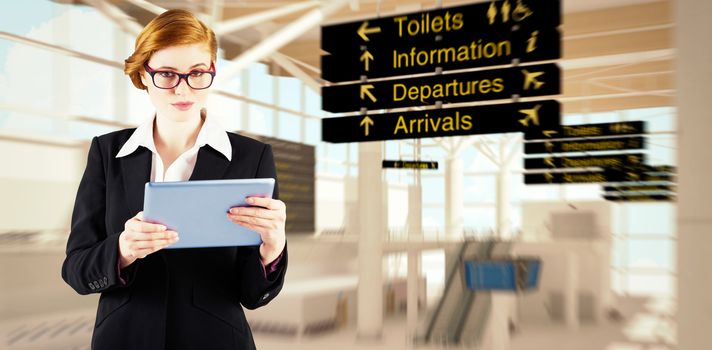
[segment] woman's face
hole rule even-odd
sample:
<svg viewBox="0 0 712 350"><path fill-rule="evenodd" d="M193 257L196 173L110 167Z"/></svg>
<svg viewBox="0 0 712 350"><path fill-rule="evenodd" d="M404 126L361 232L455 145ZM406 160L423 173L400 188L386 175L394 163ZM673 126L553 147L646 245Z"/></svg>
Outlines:
<svg viewBox="0 0 712 350"><path fill-rule="evenodd" d="M200 110L205 107L209 88L197 90L189 87L185 79L181 79L177 87L166 89L157 88L153 82L150 74L144 70L142 77L142 81L148 90L149 97L159 115L175 121L184 121L200 116ZM185 74L196 71L209 71L211 66L211 55L206 44L191 44L190 45L172 46L157 51L152 55L147 63L152 70L169 71ZM161 73L156 73L155 77L158 82ZM166 76L171 74L162 74Z"/></svg>

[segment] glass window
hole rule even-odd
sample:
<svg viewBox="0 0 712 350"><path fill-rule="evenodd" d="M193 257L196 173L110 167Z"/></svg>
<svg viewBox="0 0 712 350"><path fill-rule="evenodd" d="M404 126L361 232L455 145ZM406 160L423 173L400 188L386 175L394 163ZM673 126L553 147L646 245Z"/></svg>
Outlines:
<svg viewBox="0 0 712 350"><path fill-rule="evenodd" d="M300 142L301 117L290 113L283 112L279 112L279 133L278 137L284 139L296 142Z"/></svg>
<svg viewBox="0 0 712 350"><path fill-rule="evenodd" d="M474 229L479 232L488 232L496 230L496 210L494 206L491 207L465 207L463 212L464 220L464 228L469 229Z"/></svg>
<svg viewBox="0 0 712 350"><path fill-rule="evenodd" d="M651 240L629 239L627 243L627 262L629 268L659 269L667 271L674 271L674 243L670 240Z"/></svg>
<svg viewBox="0 0 712 350"><path fill-rule="evenodd" d="M234 75L230 80L222 82L219 89L232 93L239 95L243 94L243 88L242 84L243 80L241 76L243 74L250 74L244 70L238 74ZM216 80L220 75L221 71L227 66L229 66L232 62L219 57L218 57L216 65L216 73L217 71Z"/></svg>
<svg viewBox="0 0 712 350"><path fill-rule="evenodd" d="M432 177L421 177L422 195L422 199L424 204L444 204L445 192L445 187L443 177Z"/></svg>
<svg viewBox="0 0 712 350"><path fill-rule="evenodd" d="M305 137L306 138L304 142L308 144L314 145L321 144L321 121L312 119L306 119L305 124L306 124Z"/></svg>
<svg viewBox="0 0 712 350"><path fill-rule="evenodd" d="M561 121L563 125L573 125L584 124L584 116L580 114L569 114L567 115L562 116Z"/></svg>
<svg viewBox="0 0 712 350"><path fill-rule="evenodd" d="M603 112L601 113L595 113L585 114L583 117L584 123L589 124L589 123L593 124L602 123L611 123L620 121L620 117L618 112Z"/></svg>
<svg viewBox="0 0 712 350"><path fill-rule="evenodd" d="M626 279L627 291L632 295L650 295L673 296L675 295L676 278L669 274L644 273L629 273Z"/></svg>
<svg viewBox="0 0 712 350"><path fill-rule="evenodd" d="M473 160L469 164L464 162L465 171L470 172L494 172L499 171L499 167L487 156L478 148L476 148L474 154ZM498 153L499 147L494 147L495 144L491 143L486 146L494 155L495 159L498 159Z"/></svg>
<svg viewBox="0 0 712 350"><path fill-rule="evenodd" d="M298 79L290 77L275 77L279 82L279 99L278 104L282 107L296 111L300 111L300 103L301 83Z"/></svg>
<svg viewBox="0 0 712 350"><path fill-rule="evenodd" d="M117 60L114 46L118 45L122 48L125 48L126 39L131 41L130 51L124 51L126 56L117 58L122 62L133 52L135 37L125 33L111 21L107 20L105 16L90 6L74 6L68 9L56 8L57 16L53 18L52 22L56 29L53 36L57 39L49 41L80 52L84 52L110 60ZM123 71L102 66L107 70L116 71L123 75ZM116 36L123 38L122 42L115 42ZM110 40L101 40L105 38Z"/></svg>
<svg viewBox="0 0 712 350"><path fill-rule="evenodd" d="M647 163L653 165L671 165L676 163L676 142L675 138L668 135L648 135L646 142L647 155L648 159Z"/></svg>
<svg viewBox="0 0 712 350"><path fill-rule="evenodd" d="M13 5L11 9L9 8L4 11L0 11L0 23L2 23L2 30L14 34L24 36L36 29L41 25L49 22L54 19L57 15L62 13L75 6L69 5L58 4L54 2L35 0L33 1L24 1ZM0 42L5 42L2 39Z"/></svg>
<svg viewBox="0 0 712 350"><path fill-rule="evenodd" d="M561 192L561 185L539 185L524 185L524 189L521 196L522 201L541 201L545 200L549 201L554 200L561 200L560 190Z"/></svg>
<svg viewBox="0 0 712 350"><path fill-rule="evenodd" d="M464 188L464 202L468 204L479 204L483 203L492 204L496 203L497 191L497 177L493 175L482 175L480 176L466 176L463 182Z"/></svg>
<svg viewBox="0 0 712 350"><path fill-rule="evenodd" d="M274 102L273 97L273 77L267 73L267 65L256 63L251 65L247 69L249 76L249 97L263 102L272 103Z"/></svg>
<svg viewBox="0 0 712 350"><path fill-rule="evenodd" d="M644 235L671 236L675 235L676 215L675 204L662 202L660 203L630 203L623 207L625 217L624 219L627 224L627 232L631 235Z"/></svg>
<svg viewBox="0 0 712 350"><path fill-rule="evenodd" d="M426 231L426 235L431 234L435 231L439 231L441 235L445 225L445 218L444 207L441 206L429 207L424 204L422 216L422 220L423 230Z"/></svg>
<svg viewBox="0 0 712 350"><path fill-rule="evenodd" d="M321 96L313 90L308 87L305 91L305 106L306 110L305 113L311 115L316 116L320 116L324 114L321 107L322 103ZM336 114L332 116L337 116Z"/></svg>
<svg viewBox="0 0 712 350"><path fill-rule="evenodd" d="M564 193L565 198L569 200L603 200L601 195L602 191L600 184L570 184L568 185L562 186Z"/></svg>
<svg viewBox="0 0 712 350"><path fill-rule="evenodd" d="M249 129L245 131L265 136L272 136L273 126L272 119L272 110L261 106L253 105L249 105Z"/></svg>

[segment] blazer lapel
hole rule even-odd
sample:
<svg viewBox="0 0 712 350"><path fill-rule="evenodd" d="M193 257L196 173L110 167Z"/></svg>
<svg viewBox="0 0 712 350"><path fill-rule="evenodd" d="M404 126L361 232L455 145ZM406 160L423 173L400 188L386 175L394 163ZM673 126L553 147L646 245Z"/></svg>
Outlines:
<svg viewBox="0 0 712 350"><path fill-rule="evenodd" d="M197 180L202 180L223 179L230 162L219 152L208 145L205 145L199 149L195 166L190 178L190 181Z"/></svg>
<svg viewBox="0 0 712 350"><path fill-rule="evenodd" d="M136 151L131 154L121 158L122 175L125 186L127 200L132 216L143 210L143 205L145 184L150 181L150 176L152 156L152 152L144 147L139 147Z"/></svg>

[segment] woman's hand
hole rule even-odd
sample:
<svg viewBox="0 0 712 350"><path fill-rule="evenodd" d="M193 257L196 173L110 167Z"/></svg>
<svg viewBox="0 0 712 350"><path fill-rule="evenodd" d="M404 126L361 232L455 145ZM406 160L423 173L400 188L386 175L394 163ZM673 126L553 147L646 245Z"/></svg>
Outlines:
<svg viewBox="0 0 712 350"><path fill-rule="evenodd" d="M228 217L232 222L253 230L259 233L263 242L259 249L263 264L267 265L276 259L282 252L286 243L285 231L286 213L286 207L284 202L270 198L252 197L248 197L246 201L251 207L237 207L231 208Z"/></svg>
<svg viewBox="0 0 712 350"><path fill-rule="evenodd" d="M164 226L159 224L154 224L143 221L143 213L139 212L136 216L125 222L125 230L119 235L119 241L120 269L132 264L135 260L145 258L146 256L164 248L169 245L174 243L179 239L177 232L169 230Z"/></svg>

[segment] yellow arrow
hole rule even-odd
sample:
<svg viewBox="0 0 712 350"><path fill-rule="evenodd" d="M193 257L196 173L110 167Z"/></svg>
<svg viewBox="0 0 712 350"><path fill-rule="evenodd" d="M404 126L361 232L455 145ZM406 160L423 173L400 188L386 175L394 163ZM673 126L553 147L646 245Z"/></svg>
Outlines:
<svg viewBox="0 0 712 350"><path fill-rule="evenodd" d="M548 182L551 183L554 177L553 174L547 173L544 174Z"/></svg>
<svg viewBox="0 0 712 350"><path fill-rule="evenodd" d="M529 125L529 120L533 121L533 125L539 125L539 122L538 111L542 105L538 104L534 108L528 109L522 109L518 111L526 115L526 117L518 121L527 128Z"/></svg>
<svg viewBox="0 0 712 350"><path fill-rule="evenodd" d="M525 76L524 83L524 90L528 90L531 84L534 84L534 90L536 90L540 88L544 83L544 82L539 81L535 78L537 78L544 74L544 72L543 71L537 72L533 72L531 73L526 70L523 69L522 72Z"/></svg>
<svg viewBox="0 0 712 350"><path fill-rule="evenodd" d="M551 167L555 167L555 165L553 159L554 158L548 157L547 156L544 160L545 163Z"/></svg>
<svg viewBox="0 0 712 350"><path fill-rule="evenodd" d="M363 101L364 100L366 95L373 101L371 102L376 102L377 100L374 95L369 90L375 87L371 84L367 84L365 85L361 85L360 90L360 97Z"/></svg>
<svg viewBox="0 0 712 350"><path fill-rule="evenodd" d="M369 134L369 126L375 125L372 119L368 116L365 116L360 123L360 126L365 127L365 136L368 136Z"/></svg>
<svg viewBox="0 0 712 350"><path fill-rule="evenodd" d="M546 137L552 137L552 135L559 133L555 130L544 130L543 133Z"/></svg>
<svg viewBox="0 0 712 350"><path fill-rule="evenodd" d="M552 152L553 147L554 147L553 143L547 141L546 143L545 141L545 147L547 148L548 152Z"/></svg>
<svg viewBox="0 0 712 350"><path fill-rule="evenodd" d="M361 55L360 60L360 61L364 61L365 67L365 71L369 71L369 60L373 60L374 58L372 54L367 50Z"/></svg>
<svg viewBox="0 0 712 350"><path fill-rule="evenodd" d="M364 21L357 31L357 34L365 41L370 41L366 34L373 34L382 32L380 27L376 27L368 28L368 21Z"/></svg>

